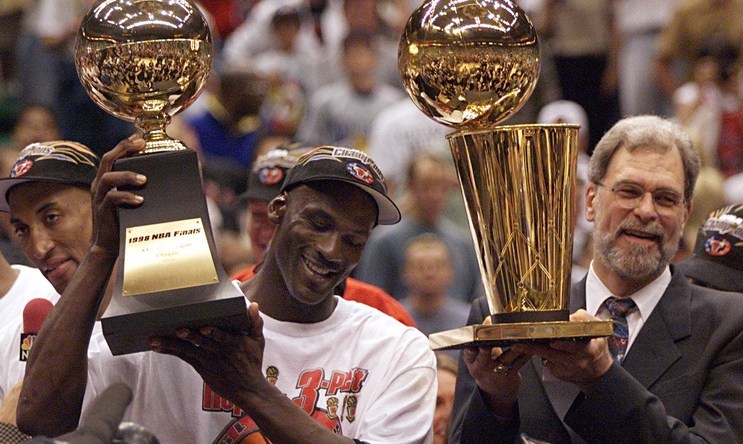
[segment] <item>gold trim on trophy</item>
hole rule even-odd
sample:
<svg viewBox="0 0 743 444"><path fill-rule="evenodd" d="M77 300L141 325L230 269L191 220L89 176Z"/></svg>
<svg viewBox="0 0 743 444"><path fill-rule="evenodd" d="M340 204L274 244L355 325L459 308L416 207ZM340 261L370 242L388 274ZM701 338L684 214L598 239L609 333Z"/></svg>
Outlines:
<svg viewBox="0 0 743 444"><path fill-rule="evenodd" d="M430 335L429 340L434 349L481 345L505 346L515 341L597 337L612 335L612 321L570 322L568 308L572 259L574 183L577 153L577 125L527 125L497 126L521 107L533 92L540 70L539 42L533 26L522 10L509 0L428 0L413 12L402 35L398 54L399 66L405 88L416 106L430 118L456 129L448 138L460 182L487 296L492 324L475 325Z"/></svg>

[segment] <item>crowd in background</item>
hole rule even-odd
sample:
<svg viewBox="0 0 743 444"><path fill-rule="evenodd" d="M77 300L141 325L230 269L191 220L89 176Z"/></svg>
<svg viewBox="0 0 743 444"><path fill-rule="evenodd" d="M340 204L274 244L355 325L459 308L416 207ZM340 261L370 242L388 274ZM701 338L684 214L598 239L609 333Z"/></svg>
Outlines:
<svg viewBox="0 0 743 444"><path fill-rule="evenodd" d="M209 21L217 52L214 68L204 92L194 104L176 117L168 132L200 153L211 217L224 266L231 273L255 262L245 233L246 213L238 196L246 190L250 166L259 155L294 141L306 145L332 144L362 149L377 161L403 212L403 223L375 230L354 276L380 287L402 302L425 334L465 324L469 303L482 293L477 262L445 135L453 130L428 119L407 98L397 68L398 39L410 13L421 4L415 0L203 0L199 2ZM578 185L585 183L585 165L595 143L623 116L647 114L672 117L689 132L703 160L693 207L677 260L691 253L699 227L712 210L743 200L743 89L740 52L743 46L743 0L519 0L540 35L542 67L536 90L529 102L506 123L581 123ZM21 149L31 142L60 139L78 140L101 155L134 130L133 126L102 111L88 97L77 79L72 50L80 19L92 2L85 0L6 0L0 6L0 130L3 136L0 163L4 177ZM576 209L575 278L581 278L591 254L591 227ZM4 218L1 249L10 263L29 263L15 246ZM437 304L425 304L420 297L428 297Z"/></svg>
<svg viewBox="0 0 743 444"><path fill-rule="evenodd" d="M244 211L236 197L246 189L248 169L258 155L285 143L332 144L360 148L377 160L408 220L419 220L415 233L432 232L445 240L456 268L450 296L470 302L478 293L470 283L477 268L469 254L467 221L444 136L452 130L429 119L414 107L403 89L397 67L397 43L408 16L420 4L414 0L206 0L199 3L210 24L217 53L209 83L197 101L174 119L168 132L202 154L206 194L210 198L212 223L225 241L220 243L224 264L230 271L252 261L244 233ZM525 106L505 123L579 123L581 127L579 177L596 141L623 115L655 114L674 118L689 131L703 159L694 208L680 254L689 254L699 225L711 210L743 199L743 113L739 54L743 39L743 2L736 0L566 0L520 0L540 35L542 67L537 89ZM77 79L73 57L74 40L81 17L92 2L83 0L18 0L2 2L0 18L5 25L0 33L0 128L3 137L0 164L6 173L20 149L30 142L60 138L79 141L101 155L135 128L107 114L91 102ZM403 300L409 288L400 278L405 245L414 235L397 236L395 258L385 273L365 266L390 234L378 229L357 273ZM579 214L576 229L576 269L583 270L590 245L590 228ZM436 178L411 177L416 159L427 156L440 163ZM6 235L4 239L10 259L25 263ZM416 180L434 182L440 186L414 186Z"/></svg>

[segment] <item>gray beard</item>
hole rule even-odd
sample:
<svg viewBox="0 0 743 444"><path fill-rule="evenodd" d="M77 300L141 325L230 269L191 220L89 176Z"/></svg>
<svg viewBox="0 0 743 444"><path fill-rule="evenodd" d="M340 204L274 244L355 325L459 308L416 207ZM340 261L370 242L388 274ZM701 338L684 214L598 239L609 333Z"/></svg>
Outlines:
<svg viewBox="0 0 743 444"><path fill-rule="evenodd" d="M622 278L631 281L643 281L656 276L668 265L678 250L678 242L664 242L659 250L653 251L652 247L635 246L626 254L616 247L614 236L608 233L603 235L594 234L594 241L598 257L602 264Z"/></svg>

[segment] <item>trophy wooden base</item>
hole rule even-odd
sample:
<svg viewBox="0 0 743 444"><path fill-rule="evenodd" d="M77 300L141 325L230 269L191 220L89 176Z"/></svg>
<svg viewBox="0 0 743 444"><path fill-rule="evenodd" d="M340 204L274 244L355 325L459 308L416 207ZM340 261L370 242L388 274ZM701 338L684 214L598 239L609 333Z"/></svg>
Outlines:
<svg viewBox="0 0 743 444"><path fill-rule="evenodd" d="M230 281L218 258L202 186L197 153L190 149L141 155L117 160L113 169L133 171L148 177L147 185L134 189L136 193L144 197L143 205L135 208L119 207L120 241L120 254L112 299L102 319L103 333L114 355L150 350L149 338L153 336L172 336L177 328L198 328L204 326L212 326L234 332L245 331L249 328L246 299L240 289Z"/></svg>
<svg viewBox="0 0 743 444"><path fill-rule="evenodd" d="M609 336L613 334L613 321L607 321L574 321L531 322L490 324L477 324L429 335L429 344L433 350L458 349L475 346L502 347L509 346L517 342L542 341L548 341L560 339L586 339Z"/></svg>

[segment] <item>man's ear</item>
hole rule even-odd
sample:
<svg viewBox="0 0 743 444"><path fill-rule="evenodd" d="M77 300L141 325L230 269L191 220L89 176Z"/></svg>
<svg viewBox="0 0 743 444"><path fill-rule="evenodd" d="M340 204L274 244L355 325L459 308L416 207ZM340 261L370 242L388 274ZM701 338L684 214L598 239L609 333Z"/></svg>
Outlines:
<svg viewBox="0 0 743 444"><path fill-rule="evenodd" d="M268 207L268 217L270 221L276 225L280 223L284 216L286 212L287 203L288 197L286 193L282 193L269 202Z"/></svg>
<svg viewBox="0 0 743 444"><path fill-rule="evenodd" d="M588 186L586 187L585 214L586 220L590 222L594 222L595 218L595 201L597 189L597 185L593 182L589 182Z"/></svg>
<svg viewBox="0 0 743 444"><path fill-rule="evenodd" d="M684 202L684 207L685 213L683 217L684 221L683 220L685 226L688 221L688 219L693 209L693 204L691 200Z"/></svg>

